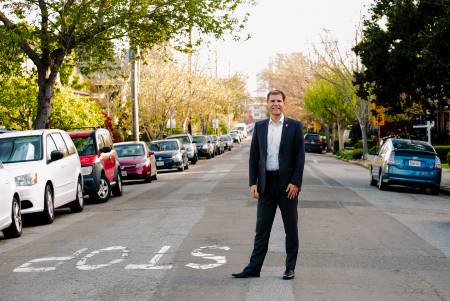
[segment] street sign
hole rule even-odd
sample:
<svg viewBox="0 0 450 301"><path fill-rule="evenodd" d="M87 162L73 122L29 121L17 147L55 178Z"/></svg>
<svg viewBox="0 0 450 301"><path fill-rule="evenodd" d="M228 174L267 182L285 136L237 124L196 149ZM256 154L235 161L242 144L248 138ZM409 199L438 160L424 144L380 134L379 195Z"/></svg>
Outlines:
<svg viewBox="0 0 450 301"><path fill-rule="evenodd" d="M375 125L381 126L385 125L384 107L382 106L377 106L375 103L371 103L372 117L372 124Z"/></svg>

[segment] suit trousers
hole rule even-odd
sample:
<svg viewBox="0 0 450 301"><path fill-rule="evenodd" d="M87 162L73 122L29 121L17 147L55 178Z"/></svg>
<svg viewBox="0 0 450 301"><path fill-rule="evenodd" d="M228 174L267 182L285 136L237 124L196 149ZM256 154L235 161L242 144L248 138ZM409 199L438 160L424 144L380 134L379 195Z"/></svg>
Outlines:
<svg viewBox="0 0 450 301"><path fill-rule="evenodd" d="M295 270L299 246L298 231L298 198L289 199L285 190L287 188L281 186L278 172L266 171L266 186L263 193L259 196L257 209L256 232L253 251L248 265L244 270L250 272L260 272L266 255L267 254L270 235L277 208L278 206L280 209L286 236L285 241L286 255L286 270Z"/></svg>

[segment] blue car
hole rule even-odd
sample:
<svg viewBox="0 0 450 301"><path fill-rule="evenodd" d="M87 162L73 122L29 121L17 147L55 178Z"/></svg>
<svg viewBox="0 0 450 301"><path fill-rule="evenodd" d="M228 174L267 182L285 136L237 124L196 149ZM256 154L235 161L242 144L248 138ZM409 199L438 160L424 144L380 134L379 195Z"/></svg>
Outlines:
<svg viewBox="0 0 450 301"><path fill-rule="evenodd" d="M384 143L376 157L370 169L370 185L377 186L381 190L385 189L390 185L398 185L429 188L432 194L439 194L442 170L441 162L434 149L429 143L423 141L389 138Z"/></svg>

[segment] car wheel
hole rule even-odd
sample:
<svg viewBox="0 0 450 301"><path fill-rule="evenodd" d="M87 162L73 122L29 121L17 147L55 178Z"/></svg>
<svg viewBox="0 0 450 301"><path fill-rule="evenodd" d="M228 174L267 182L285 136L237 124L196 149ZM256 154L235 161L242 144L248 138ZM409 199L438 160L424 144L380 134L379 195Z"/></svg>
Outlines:
<svg viewBox="0 0 450 301"><path fill-rule="evenodd" d="M21 212L20 203L19 199L15 196L14 195L12 202L12 208L11 213L12 221L10 226L4 230L3 229L4 237L7 238L13 238L21 236L22 232L22 219Z"/></svg>
<svg viewBox="0 0 450 301"><path fill-rule="evenodd" d="M110 183L104 174L103 173L100 179L100 182L98 191L92 195L95 200L99 202L107 202L109 199L111 195Z"/></svg>
<svg viewBox="0 0 450 301"><path fill-rule="evenodd" d="M44 210L41 215L43 223L49 224L53 223L55 217L54 212L54 194L52 188L48 183L45 187L44 200Z"/></svg>
<svg viewBox="0 0 450 301"><path fill-rule="evenodd" d="M436 186L434 186L430 187L430 194L433 195L439 195L440 190L440 186L438 185Z"/></svg>
<svg viewBox="0 0 450 301"><path fill-rule="evenodd" d="M151 174L144 179L145 183L151 183L153 178L151 175Z"/></svg>
<svg viewBox="0 0 450 301"><path fill-rule="evenodd" d="M179 172L180 171L184 171L185 167L183 163L181 166L177 168Z"/></svg>
<svg viewBox="0 0 450 301"><path fill-rule="evenodd" d="M194 165L196 164L198 160L198 156L196 155L193 156L195 157L191 160L191 164Z"/></svg>
<svg viewBox="0 0 450 301"><path fill-rule="evenodd" d="M114 187L112 189L112 194L117 197L122 195L123 189L122 180L121 175L119 171L117 171L116 179L116 183Z"/></svg>
<svg viewBox="0 0 450 301"><path fill-rule="evenodd" d="M72 212L81 212L84 208L84 199L82 186L81 182L81 178L79 178L78 181L77 186L76 197L75 199L69 206Z"/></svg>
<svg viewBox="0 0 450 301"><path fill-rule="evenodd" d="M385 190L387 185L384 183L383 182L383 175L381 171L379 173L379 178L377 182L379 190Z"/></svg>
<svg viewBox="0 0 450 301"><path fill-rule="evenodd" d="M373 179L372 167L370 170L370 180L371 178L370 183L370 185L373 186L377 186L377 180Z"/></svg>
<svg viewBox="0 0 450 301"><path fill-rule="evenodd" d="M207 153L206 158L209 159L211 158L211 154L209 153Z"/></svg>
<svg viewBox="0 0 450 301"><path fill-rule="evenodd" d="M154 180L157 180L157 173L154 173L156 174L151 177L153 181Z"/></svg>

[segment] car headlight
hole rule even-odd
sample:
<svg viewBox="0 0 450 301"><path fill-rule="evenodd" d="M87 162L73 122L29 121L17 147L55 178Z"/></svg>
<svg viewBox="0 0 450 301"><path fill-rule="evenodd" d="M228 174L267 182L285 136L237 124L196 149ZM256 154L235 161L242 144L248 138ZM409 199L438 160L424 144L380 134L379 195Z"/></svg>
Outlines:
<svg viewBox="0 0 450 301"><path fill-rule="evenodd" d="M146 162L142 163L136 164L136 168L138 168L146 166Z"/></svg>
<svg viewBox="0 0 450 301"><path fill-rule="evenodd" d="M181 154L176 154L172 156L172 159L175 161L181 161Z"/></svg>
<svg viewBox="0 0 450 301"><path fill-rule="evenodd" d="M208 149L208 145L205 144L201 147L204 149Z"/></svg>
<svg viewBox="0 0 450 301"><path fill-rule="evenodd" d="M15 181L17 186L31 186L36 184L37 182L37 173L32 174L30 173L31 174L26 174L18 176L15 177Z"/></svg>
<svg viewBox="0 0 450 301"><path fill-rule="evenodd" d="M82 168L81 166L81 171L83 176L89 175L93 173L93 166L83 166Z"/></svg>

